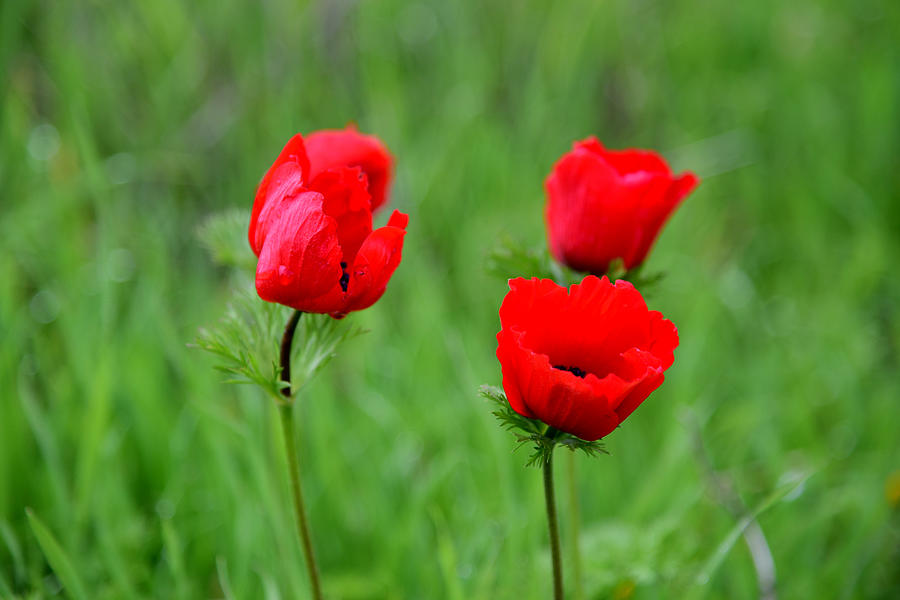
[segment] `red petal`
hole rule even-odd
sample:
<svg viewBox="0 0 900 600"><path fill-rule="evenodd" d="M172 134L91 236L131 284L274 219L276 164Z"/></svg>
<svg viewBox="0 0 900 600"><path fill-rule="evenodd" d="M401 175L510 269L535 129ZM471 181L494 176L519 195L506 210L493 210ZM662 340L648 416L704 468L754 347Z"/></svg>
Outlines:
<svg viewBox="0 0 900 600"><path fill-rule="evenodd" d="M340 265L341 254L336 233L336 222L323 211L324 196L315 192L303 192L295 197L282 201L277 214L272 216L261 250L257 267L256 286L259 296L265 300L279 303L307 312L329 312L342 308L343 296L339 283L342 272Z"/></svg>
<svg viewBox="0 0 900 600"><path fill-rule="evenodd" d="M259 237L256 231L258 217L269 195L269 188L274 174L284 163L294 163L299 170L298 176L302 182L308 179L310 167L302 136L296 133L286 144L275 161L267 171L258 186L251 215L248 237L251 247L258 257L260 250L261 242L257 243Z"/></svg>
<svg viewBox="0 0 900 600"><path fill-rule="evenodd" d="M518 344L518 338L522 334L503 329L497 335L498 345L496 356L501 364L502 378L502 384L508 400L514 411L528 418L538 418L526 405L523 393L520 387L518 378L520 373L527 374L520 366L519 355L522 350Z"/></svg>
<svg viewBox="0 0 900 600"><path fill-rule="evenodd" d="M321 172L313 179L309 186L312 190L322 193L325 198L324 207L325 213L337 221L337 234L343 255L342 260L348 264L352 264L357 252L365 239L372 232L372 217L370 209L370 197L367 187L366 176L359 167L338 167Z"/></svg>
<svg viewBox="0 0 900 600"><path fill-rule="evenodd" d="M405 229L394 224L402 223L404 228L408 220L408 215L394 211L388 225L375 230L365 240L359 250L350 271L350 277L347 289L348 300L344 312L364 309L371 305L381 297L391 276L400 263Z"/></svg>
<svg viewBox="0 0 900 600"><path fill-rule="evenodd" d="M306 147L310 160L312 177L330 168L349 166L359 166L364 170L368 178L368 188L371 195L371 208L373 212L386 202L389 187L392 178L393 160L385 145L376 137L359 133L353 126L342 130L324 130L311 133L306 137Z"/></svg>
<svg viewBox="0 0 900 600"><path fill-rule="evenodd" d="M679 343L679 338L677 330L674 324L668 320L658 311L650 311L651 318L650 325L649 337L651 341L647 348L660 362L662 369L667 369L674 363L674 349L678 347Z"/></svg>
<svg viewBox="0 0 900 600"><path fill-rule="evenodd" d="M641 204L634 228L635 239L630 251L624 256L626 269L631 269L641 264L657 239L661 229L684 199L699 185L699 178L692 173L687 172L673 180L667 177L656 177L646 183L640 191Z"/></svg>
<svg viewBox="0 0 900 600"><path fill-rule="evenodd" d="M387 224L388 226L397 227L402 229L406 229L409 219L408 214L403 213L397 210L394 210L389 218Z"/></svg>
<svg viewBox="0 0 900 600"><path fill-rule="evenodd" d="M635 383L634 387L618 399L613 408L621 421L625 420L651 393L663 383L664 379L663 368L659 366L659 362L657 358L648 352L633 348L622 355L623 363L621 370L626 377Z"/></svg>
<svg viewBox="0 0 900 600"><path fill-rule="evenodd" d="M604 161L615 169L620 176L643 172L670 175L671 171L664 158L656 152L637 149L607 150L596 138L592 137L573 145L576 151L580 150L594 153L602 157Z"/></svg>
<svg viewBox="0 0 900 600"><path fill-rule="evenodd" d="M283 208L281 203L293 201L294 198L308 190L303 185L303 172L297 163L285 162L272 173L267 188L267 195L250 229L251 237L251 247L258 256L271 224L278 219Z"/></svg>

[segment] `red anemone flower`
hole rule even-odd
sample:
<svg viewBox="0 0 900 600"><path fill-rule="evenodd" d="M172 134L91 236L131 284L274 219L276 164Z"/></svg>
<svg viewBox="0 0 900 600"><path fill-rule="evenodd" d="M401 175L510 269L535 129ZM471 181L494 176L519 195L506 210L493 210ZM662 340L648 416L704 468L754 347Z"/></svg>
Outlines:
<svg viewBox="0 0 900 600"><path fill-rule="evenodd" d="M258 258L255 288L262 299L286 305L305 312L327 313L338 319L351 311L367 308L381 297L391 276L399 264L408 216L395 210L386 226L373 231L371 205L366 174L358 167L341 166L323 170L312 178L302 136L296 135L289 142L263 178L257 191L248 234L251 247Z"/></svg>
<svg viewBox="0 0 900 600"><path fill-rule="evenodd" d="M369 185L369 192L371 196L371 210L374 212L386 202L393 172L393 160L385 145L376 137L359 133L355 126L351 125L343 130L324 130L313 132L306 137L305 142L310 164L310 177L315 177L327 169L344 166L359 166L367 174Z"/></svg>
<svg viewBox="0 0 900 600"><path fill-rule="evenodd" d="M575 270L601 274L606 272L614 259L621 258L627 270L641 265L665 222L680 203L699 183L699 178L689 171L675 177L664 159L653 151L631 149L622 151L607 150L594 136L574 144L573 150L560 158L545 181L546 203L545 215L551 252L557 260Z"/></svg>
<svg viewBox="0 0 900 600"><path fill-rule="evenodd" d="M617 281L614 285L607 279L589 275L568 290L549 279L512 279L500 309L501 330L498 334L497 356L501 364L504 389L511 407L518 413L589 441L600 439L610 433L636 409L664 380L664 372L673 363L678 337L676 327L658 312L649 310L639 292L629 282Z"/></svg>

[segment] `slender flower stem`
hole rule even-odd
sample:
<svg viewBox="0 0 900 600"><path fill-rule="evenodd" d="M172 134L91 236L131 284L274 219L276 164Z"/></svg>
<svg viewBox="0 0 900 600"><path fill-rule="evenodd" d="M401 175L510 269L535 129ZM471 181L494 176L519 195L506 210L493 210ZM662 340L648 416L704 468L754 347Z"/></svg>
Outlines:
<svg viewBox="0 0 900 600"><path fill-rule="evenodd" d="M543 479L547 513L553 572L553 600L563 600L563 591L562 570L559 537L559 530L557 518L553 480L552 448L543 465Z"/></svg>
<svg viewBox="0 0 900 600"><path fill-rule="evenodd" d="M568 480L569 520L570 559L573 568L574 590L574 600L583 600L584 592L582 579L583 575L580 553L580 506L577 487L576 452L568 452L567 469Z"/></svg>
<svg viewBox="0 0 900 600"><path fill-rule="evenodd" d="M281 380L289 384L291 383L291 363L290 358L293 339L299 320L303 313L302 311L294 311L286 325L283 335L280 348ZM291 386L289 385L281 390L282 395L286 398L291 398Z"/></svg>
<svg viewBox="0 0 900 600"><path fill-rule="evenodd" d="M323 600L318 571L302 494L301 482L293 419L293 403L289 401L279 405L279 413L283 431L284 443L290 478L295 513L298 531L305 557L313 600ZM293 337L302 312L295 311L286 326L282 340L280 357L282 370L282 380L290 385L290 356ZM283 397L290 398L291 394L291 389L289 385L282 390Z"/></svg>

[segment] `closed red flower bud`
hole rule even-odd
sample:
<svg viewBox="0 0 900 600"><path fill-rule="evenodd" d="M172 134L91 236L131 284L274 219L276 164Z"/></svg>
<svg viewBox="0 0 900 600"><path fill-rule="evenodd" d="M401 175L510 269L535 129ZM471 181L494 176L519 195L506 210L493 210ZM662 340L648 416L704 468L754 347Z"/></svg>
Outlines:
<svg viewBox="0 0 900 600"><path fill-rule="evenodd" d="M547 201L545 212L550 250L557 260L573 269L598 274L606 273L613 259L621 258L627 270L641 265L665 222L678 205L699 183L699 178L689 171L675 177L664 159L653 151L636 150L608 151L594 136L574 144L573 150L560 158L545 181Z"/></svg>
<svg viewBox="0 0 900 600"><path fill-rule="evenodd" d="M386 226L373 231L371 203L366 175L360 167L341 166L320 171L311 175L302 136L292 138L264 177L258 188L248 234L251 247L257 256L256 289L261 298L306 312L327 313L338 319L352 311L367 308L381 297L391 276L399 264L408 216L395 210Z"/></svg>
<svg viewBox="0 0 900 600"><path fill-rule="evenodd" d="M322 130L309 134L305 141L310 163L310 177L316 177L325 170L345 166L358 166L365 172L368 179L368 190L371 196L371 208L373 212L387 202L388 190L391 182L393 169L393 160L387 148L377 137L359 133L352 124L343 130Z"/></svg>
<svg viewBox="0 0 900 600"><path fill-rule="evenodd" d="M589 441L600 439L610 433L636 409L664 380L664 371L672 365L678 338L676 327L658 312L649 310L639 292L629 282L617 281L614 285L607 279L589 275L568 290L549 279L514 279L509 282L510 289L500 308L501 330L498 334L497 356L501 364L504 390L512 409L527 418L538 419L559 430Z"/></svg>

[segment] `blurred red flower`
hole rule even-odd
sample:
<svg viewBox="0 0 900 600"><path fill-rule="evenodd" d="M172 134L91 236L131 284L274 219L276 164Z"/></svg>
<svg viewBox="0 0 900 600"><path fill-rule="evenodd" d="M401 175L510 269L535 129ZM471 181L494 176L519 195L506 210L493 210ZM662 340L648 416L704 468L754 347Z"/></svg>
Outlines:
<svg viewBox="0 0 900 600"><path fill-rule="evenodd" d="M648 310L640 293L629 282L617 281L614 285L607 279L589 275L568 290L549 279L512 279L500 309L501 330L498 334L497 356L501 364L504 389L511 407L518 413L590 442L608 435L639 406L664 380L664 372L673 363L678 337L676 327L658 312Z"/></svg>
<svg viewBox="0 0 900 600"><path fill-rule="evenodd" d="M547 201L545 212L550 250L557 260L573 269L598 274L606 273L613 259L622 258L626 269L637 267L643 262L664 223L679 204L699 183L699 178L689 171L674 177L663 157L651 151L637 150L609 151L594 137L573 144L573 150L560 158L545 181Z"/></svg>
<svg viewBox="0 0 900 600"><path fill-rule="evenodd" d="M327 313L338 319L349 312L367 308L381 297L392 274L399 264L408 216L395 210L386 226L373 231L371 205L367 176L359 166L336 166L320 170L313 176L303 138L298 134L290 140L262 179L256 194L248 235L251 247L258 258L255 288L262 299L286 305L305 312Z"/></svg>
<svg viewBox="0 0 900 600"><path fill-rule="evenodd" d="M305 141L311 169L310 176L315 177L327 169L343 166L359 166L368 177L368 189L371 196L371 210L374 212L386 202L393 172L393 160L385 145L376 137L359 133L355 126L351 125L343 130L323 130L314 132L308 135Z"/></svg>

